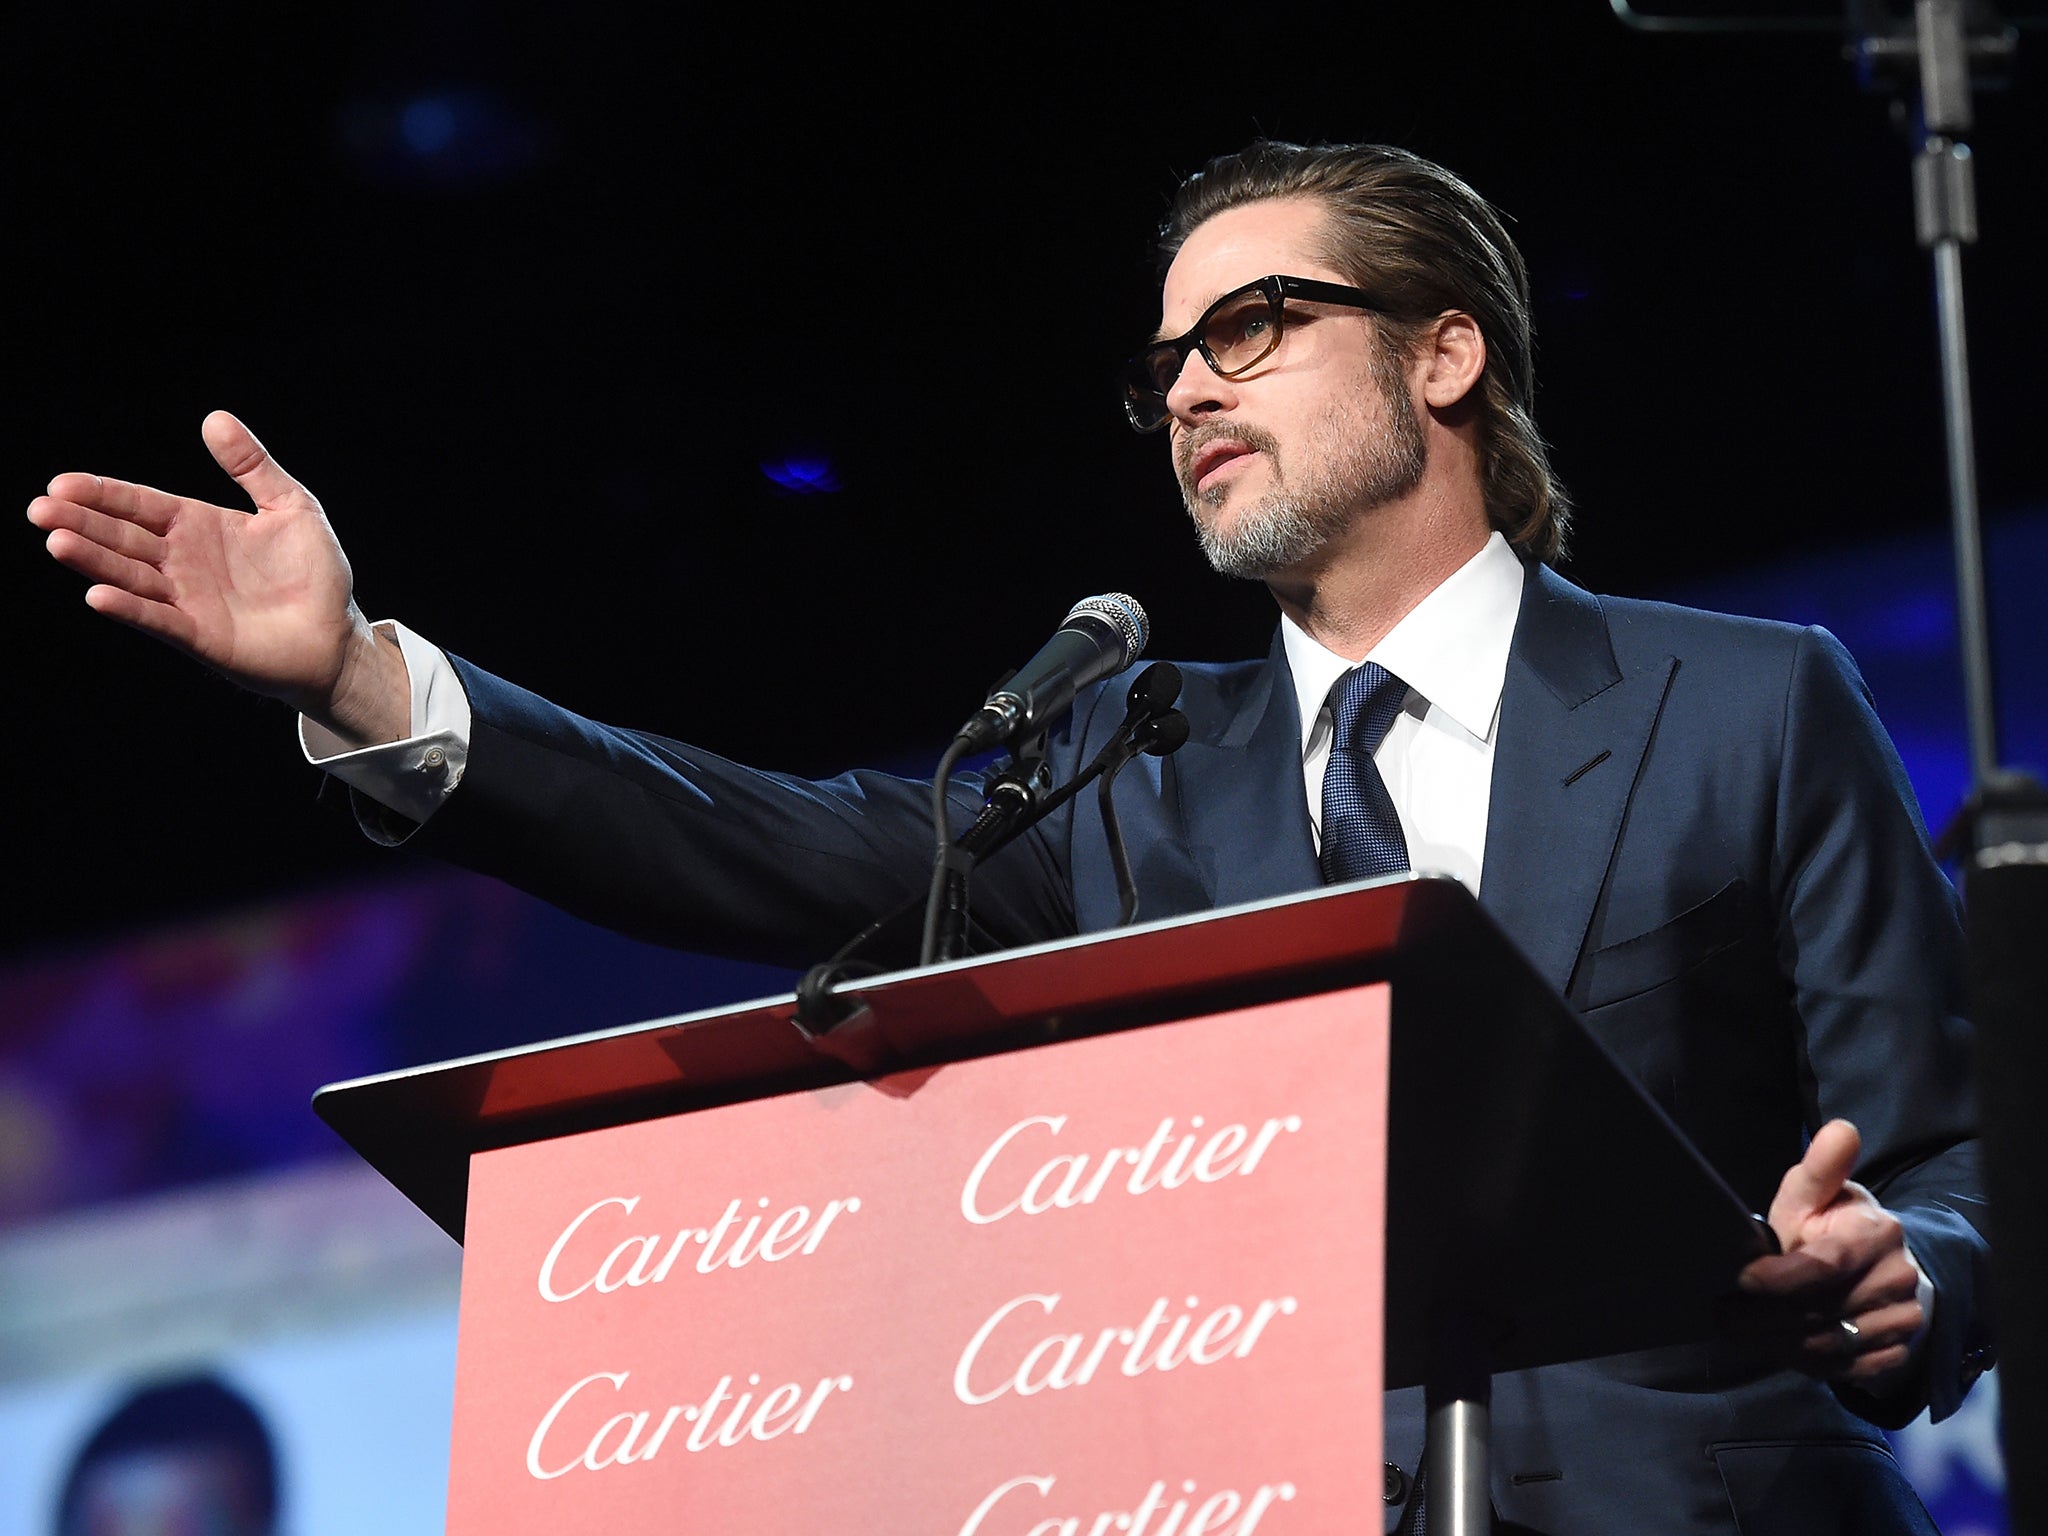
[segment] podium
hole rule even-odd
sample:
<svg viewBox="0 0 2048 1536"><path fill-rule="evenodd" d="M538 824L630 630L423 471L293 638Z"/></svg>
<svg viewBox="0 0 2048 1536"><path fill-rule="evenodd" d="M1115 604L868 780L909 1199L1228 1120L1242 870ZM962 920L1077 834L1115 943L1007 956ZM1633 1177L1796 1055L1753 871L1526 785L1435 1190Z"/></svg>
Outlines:
<svg viewBox="0 0 2048 1536"><path fill-rule="evenodd" d="M1032 1528L1250 1533L1261 1525L1350 1530L1382 1502L1381 1390L1422 1384L1429 1395L1431 1529L1484 1531L1486 1390L1491 1373L1709 1338L1739 1269L1775 1240L1453 880L1397 876L880 977L842 989L853 1016L819 1039L799 1029L791 997L648 1023L322 1088L315 1108L360 1154L466 1247L449 1529L904 1529L986 1536ZM1630 1242L1611 1242L1613 1210L1629 1211Z"/></svg>

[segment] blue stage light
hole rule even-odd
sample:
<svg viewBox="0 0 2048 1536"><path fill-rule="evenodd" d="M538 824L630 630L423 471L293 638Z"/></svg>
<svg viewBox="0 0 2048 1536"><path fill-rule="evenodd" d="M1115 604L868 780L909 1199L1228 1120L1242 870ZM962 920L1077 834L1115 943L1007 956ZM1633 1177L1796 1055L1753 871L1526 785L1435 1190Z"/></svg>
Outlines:
<svg viewBox="0 0 2048 1536"><path fill-rule="evenodd" d="M841 484L830 462L822 457L798 455L776 460L763 461L760 466L763 474L780 489L796 494L815 494L836 492L841 489Z"/></svg>
<svg viewBox="0 0 2048 1536"><path fill-rule="evenodd" d="M416 154L423 156L435 155L446 149L454 139L458 125L455 107L446 99L439 96L424 96L411 101L403 109L400 122L401 134L407 147Z"/></svg>
<svg viewBox="0 0 2048 1536"><path fill-rule="evenodd" d="M525 108L483 88L448 86L397 99L364 98L343 105L336 120L340 145L351 162L370 179L391 184L448 187L478 186L504 182L522 176L549 160L554 150L554 134L548 125Z"/></svg>

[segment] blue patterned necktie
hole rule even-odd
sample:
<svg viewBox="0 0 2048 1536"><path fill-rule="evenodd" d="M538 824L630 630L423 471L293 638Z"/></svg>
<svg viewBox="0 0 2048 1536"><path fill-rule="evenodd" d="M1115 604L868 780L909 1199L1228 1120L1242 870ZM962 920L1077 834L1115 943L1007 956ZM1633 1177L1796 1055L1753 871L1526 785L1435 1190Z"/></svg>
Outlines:
<svg viewBox="0 0 2048 1536"><path fill-rule="evenodd" d="M1400 710L1409 689L1399 678L1369 660L1345 676L1337 687L1331 754L1323 783L1320 866L1327 884L1409 870L1408 848L1390 795L1372 757Z"/></svg>

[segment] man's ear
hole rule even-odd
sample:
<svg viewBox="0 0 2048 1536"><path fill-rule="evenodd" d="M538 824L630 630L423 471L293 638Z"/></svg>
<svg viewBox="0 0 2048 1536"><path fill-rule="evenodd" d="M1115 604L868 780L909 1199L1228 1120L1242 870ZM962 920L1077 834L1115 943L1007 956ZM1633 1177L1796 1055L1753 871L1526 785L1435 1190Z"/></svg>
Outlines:
<svg viewBox="0 0 2048 1536"><path fill-rule="evenodd" d="M1444 410L1455 406L1476 388L1485 368L1486 350L1484 338L1476 321L1464 312L1448 311L1437 318L1427 339L1422 390L1423 400L1431 409Z"/></svg>

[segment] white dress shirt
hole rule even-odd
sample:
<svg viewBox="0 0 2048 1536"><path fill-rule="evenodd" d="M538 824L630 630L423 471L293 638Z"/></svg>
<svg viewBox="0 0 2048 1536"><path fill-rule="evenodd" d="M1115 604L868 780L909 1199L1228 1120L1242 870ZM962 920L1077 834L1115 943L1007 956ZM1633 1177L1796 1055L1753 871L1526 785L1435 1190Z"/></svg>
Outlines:
<svg viewBox="0 0 2048 1536"><path fill-rule="evenodd" d="M1522 596L1523 566L1501 534L1495 531L1477 554L1420 602L1362 659L1376 662L1409 686L1407 700L1373 756L1397 811L1413 870L1453 875L1476 894L1480 886L1493 761L1508 654ZM1283 640L1304 727L1303 778L1310 820L1319 846L1322 787L1332 745L1332 692L1358 663L1328 650L1283 615Z"/></svg>

